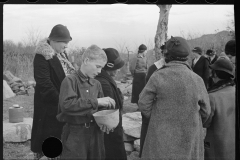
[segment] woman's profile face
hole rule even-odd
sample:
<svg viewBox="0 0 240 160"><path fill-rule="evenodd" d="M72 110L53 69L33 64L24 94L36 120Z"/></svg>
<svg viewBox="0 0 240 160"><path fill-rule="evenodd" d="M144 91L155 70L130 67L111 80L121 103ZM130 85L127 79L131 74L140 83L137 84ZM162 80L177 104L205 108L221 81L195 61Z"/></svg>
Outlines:
<svg viewBox="0 0 240 160"><path fill-rule="evenodd" d="M69 47L68 46L68 42L59 42L53 41L53 43L51 43L52 48L56 51L54 52L60 53L64 52L65 48Z"/></svg>
<svg viewBox="0 0 240 160"><path fill-rule="evenodd" d="M115 77L117 74L119 70L118 68L118 70L108 71L107 70L108 74L112 77Z"/></svg>

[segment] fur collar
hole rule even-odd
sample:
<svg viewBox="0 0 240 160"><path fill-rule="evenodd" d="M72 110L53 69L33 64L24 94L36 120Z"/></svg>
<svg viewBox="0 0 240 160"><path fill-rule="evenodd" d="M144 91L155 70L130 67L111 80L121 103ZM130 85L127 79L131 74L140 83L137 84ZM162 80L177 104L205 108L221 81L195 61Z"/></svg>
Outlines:
<svg viewBox="0 0 240 160"><path fill-rule="evenodd" d="M44 56L46 60L48 60L52 58L55 54L54 50L53 49L47 42L48 39L46 38L42 40L38 43L38 44L35 50L36 55L37 54L40 54Z"/></svg>

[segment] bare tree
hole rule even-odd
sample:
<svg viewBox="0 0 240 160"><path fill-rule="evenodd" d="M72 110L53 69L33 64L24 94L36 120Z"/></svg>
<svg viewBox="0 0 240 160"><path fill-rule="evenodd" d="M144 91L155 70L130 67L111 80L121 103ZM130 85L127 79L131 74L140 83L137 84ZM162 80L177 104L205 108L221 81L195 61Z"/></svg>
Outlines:
<svg viewBox="0 0 240 160"><path fill-rule="evenodd" d="M161 52L161 48L160 50L161 45L163 45L167 38L168 24L168 22L169 12L172 6L173 5L157 5L160 9L160 14L158 23L157 30L155 38L155 46L154 50L155 52L155 56L156 60L158 60L162 57Z"/></svg>
<svg viewBox="0 0 240 160"><path fill-rule="evenodd" d="M26 46L35 47L39 41L42 37L42 34L40 30L38 29L40 28L35 28L31 26L31 28L27 29L26 33L26 37L24 37L22 41L23 41L23 45Z"/></svg>

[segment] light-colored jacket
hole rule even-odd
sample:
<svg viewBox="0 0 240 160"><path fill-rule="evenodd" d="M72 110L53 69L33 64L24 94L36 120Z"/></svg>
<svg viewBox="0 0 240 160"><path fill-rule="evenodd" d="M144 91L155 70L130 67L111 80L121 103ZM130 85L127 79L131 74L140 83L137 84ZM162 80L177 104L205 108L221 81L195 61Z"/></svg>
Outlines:
<svg viewBox="0 0 240 160"><path fill-rule="evenodd" d="M206 145L207 143L207 147L205 147L205 160L235 160L235 112L236 108L235 99L236 86L235 85L233 86L228 86L219 90L212 92L209 93L211 108L211 113L208 121L203 125L207 127L207 134L205 140Z"/></svg>
<svg viewBox="0 0 240 160"><path fill-rule="evenodd" d="M142 159L161 160L204 160L204 137L203 124L207 119L210 113L209 97L202 78L193 72L187 62L173 61L168 63L162 68L153 73L140 95L139 102L139 108L143 115L150 118L150 120L146 137L143 148Z"/></svg>
<svg viewBox="0 0 240 160"><path fill-rule="evenodd" d="M145 56L140 56L138 54L134 55L134 56L130 63L129 69L132 75L134 75L134 73L146 73L147 71L147 57Z"/></svg>

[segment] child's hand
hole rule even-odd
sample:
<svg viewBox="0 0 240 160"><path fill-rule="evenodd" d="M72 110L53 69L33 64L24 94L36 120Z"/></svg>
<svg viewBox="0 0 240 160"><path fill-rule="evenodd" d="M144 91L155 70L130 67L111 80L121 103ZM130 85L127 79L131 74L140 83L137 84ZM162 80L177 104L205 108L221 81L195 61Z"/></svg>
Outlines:
<svg viewBox="0 0 240 160"><path fill-rule="evenodd" d="M108 132L113 132L114 130L115 129L110 129L106 127L108 126L103 125L100 127L101 131L102 131L108 134L110 133Z"/></svg>

